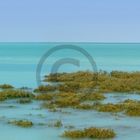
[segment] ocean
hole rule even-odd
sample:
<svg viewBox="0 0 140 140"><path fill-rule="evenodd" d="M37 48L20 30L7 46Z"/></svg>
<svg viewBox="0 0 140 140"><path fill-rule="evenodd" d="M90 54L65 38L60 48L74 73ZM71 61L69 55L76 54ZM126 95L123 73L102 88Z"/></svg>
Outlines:
<svg viewBox="0 0 140 140"><path fill-rule="evenodd" d="M100 70L110 71L114 70L129 71L140 71L140 43L0 43L0 84L11 84L17 87L30 87L32 88L37 87L36 73L37 67L40 61L44 54L48 52L51 49L57 46L63 49L54 50L49 56L44 56L44 62L42 66L40 76L42 80L45 74L50 74L54 68L58 72L70 72L82 70L88 70L92 71L91 63L88 57L83 54L80 50L72 49L66 49L68 45L73 45L77 47L82 48L83 51L88 53L93 58L94 62L94 68L99 71Z"/></svg>
<svg viewBox="0 0 140 140"><path fill-rule="evenodd" d="M98 71L100 70L113 71L111 70L132 71L140 71L140 44L98 43L0 43L0 84L6 83L11 84L18 88L21 87L29 87L34 88L38 86L36 78L37 68L41 69L40 70L40 77L42 80L44 75L49 74L53 72L70 72L82 70ZM39 140L67 140L67 138L61 136L70 126L74 126L74 129L82 129L92 127L112 128L117 134L114 140L121 140L119 139L128 140L138 140L140 137L140 132L139 134L140 127L139 123L140 119L139 117L131 117L127 116L122 113L114 114L99 112L92 110L85 110L66 108L62 108L54 112L48 109L41 107L42 101L38 101L34 100L29 104L19 104L16 99L11 100L7 100L0 103L1 112L0 113L0 139L5 140L10 140L8 139L17 140L32 140L30 139ZM114 93L109 93L105 95L106 99L100 102L103 103L117 103L122 102L129 99L136 100L140 100L140 94ZM30 128L21 128L10 124L7 122L14 120L25 120L25 119L33 122L34 126ZM52 124L59 120L61 120L63 124L63 127L57 128L49 126L49 124Z"/></svg>

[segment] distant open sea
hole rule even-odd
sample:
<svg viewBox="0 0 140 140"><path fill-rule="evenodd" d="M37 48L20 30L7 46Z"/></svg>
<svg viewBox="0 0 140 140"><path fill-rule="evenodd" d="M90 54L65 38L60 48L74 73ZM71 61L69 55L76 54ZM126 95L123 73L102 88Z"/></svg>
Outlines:
<svg viewBox="0 0 140 140"><path fill-rule="evenodd" d="M110 71L114 70L133 71L140 71L140 44L136 43L129 43L131 44L123 43L69 43L0 43L0 84L7 83L7 84L11 84L17 87L24 87L22 86L30 87L32 88L37 86L36 79L36 68L39 61L42 56L50 49L58 45L68 45L66 44L74 45L78 46L86 50L93 58L96 63L97 67L98 70L102 69L103 70ZM80 64L80 66L76 66L71 64L63 64L60 68L58 72L70 72L82 70L91 70L91 66L86 57L82 54L81 53L74 50L63 49L56 52L49 56L45 62L43 66L41 76L42 74L42 79L44 74L49 74L54 63L60 59L69 58L71 58L79 60Z"/></svg>

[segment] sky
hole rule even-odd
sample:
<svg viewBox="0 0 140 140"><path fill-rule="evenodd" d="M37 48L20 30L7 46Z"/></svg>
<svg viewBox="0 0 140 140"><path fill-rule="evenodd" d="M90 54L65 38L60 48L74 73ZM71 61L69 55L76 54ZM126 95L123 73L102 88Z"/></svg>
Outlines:
<svg viewBox="0 0 140 140"><path fill-rule="evenodd" d="M0 42L140 42L140 0L87 0L0 0Z"/></svg>

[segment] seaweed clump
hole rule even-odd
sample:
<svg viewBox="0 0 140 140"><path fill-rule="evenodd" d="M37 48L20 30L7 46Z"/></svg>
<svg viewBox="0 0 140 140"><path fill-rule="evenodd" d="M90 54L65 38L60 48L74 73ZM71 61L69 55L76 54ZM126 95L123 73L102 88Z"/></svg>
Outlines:
<svg viewBox="0 0 140 140"><path fill-rule="evenodd" d="M122 103L125 108L125 114L129 116L135 117L139 117L140 115L140 101L133 100L127 99L129 100L126 100Z"/></svg>
<svg viewBox="0 0 140 140"><path fill-rule="evenodd" d="M119 104L115 104L110 103L106 104L102 104L97 107L97 110L100 112L113 112L114 113L123 111L123 109L121 105Z"/></svg>
<svg viewBox="0 0 140 140"><path fill-rule="evenodd" d="M37 100L52 100L54 95L55 94L48 93L44 94L46 93L42 93L35 96L36 101Z"/></svg>
<svg viewBox="0 0 140 140"><path fill-rule="evenodd" d="M51 105L53 109L53 106L63 108L70 107L79 109L81 108L85 109L89 107L91 108L89 109L93 108L93 105L89 105L84 103L86 101L92 101L97 102L106 98L105 97L103 94L97 93L93 93L89 94L81 93L65 92L61 92L59 93L53 94L55 93L50 94L52 93L48 94L50 93L44 94L40 94L35 97L35 98L39 100L50 101L42 104L46 108L51 108Z"/></svg>
<svg viewBox="0 0 140 140"><path fill-rule="evenodd" d="M33 125L34 124L30 121L26 120L14 120L16 121L11 121L8 123L21 127L32 127Z"/></svg>
<svg viewBox="0 0 140 140"><path fill-rule="evenodd" d="M64 83L60 85L56 88L60 91L68 92L78 92L79 90L86 89L96 89L98 85L98 90L102 92L130 92L134 91L136 92L140 92L140 72L130 72L116 71L108 72L104 71L100 71L96 73L92 72L78 71L80 72L68 73L63 73L51 74L47 76L46 76L44 81L55 82L60 82Z"/></svg>
<svg viewBox="0 0 140 140"><path fill-rule="evenodd" d="M9 89L9 90L0 91L0 99L3 100L9 99L20 98L30 98L34 96L32 93L26 91L20 90Z"/></svg>
<svg viewBox="0 0 140 140"><path fill-rule="evenodd" d="M55 91L56 89L56 87L54 86L48 85L44 86L46 85L43 85L39 86L36 90L35 88L34 92L45 93L49 91Z"/></svg>
<svg viewBox="0 0 140 140"><path fill-rule="evenodd" d="M87 128L83 130L77 130L69 131L65 131L63 135L64 137L73 138L96 138L101 139L114 138L116 136L115 132L111 129L98 128L90 127L92 128Z"/></svg>
<svg viewBox="0 0 140 140"><path fill-rule="evenodd" d="M7 84L2 84L1 86L0 84L0 88L3 89L10 89L15 88L11 85Z"/></svg>

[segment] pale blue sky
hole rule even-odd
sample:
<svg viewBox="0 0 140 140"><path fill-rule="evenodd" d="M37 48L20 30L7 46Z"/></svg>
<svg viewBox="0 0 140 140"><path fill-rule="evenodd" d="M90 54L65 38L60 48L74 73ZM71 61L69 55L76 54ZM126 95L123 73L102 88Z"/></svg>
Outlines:
<svg viewBox="0 0 140 140"><path fill-rule="evenodd" d="M0 42L22 41L20 42L28 41L32 42L45 41L54 42L58 41L60 42L67 41L69 42L74 41L91 42L89 41L98 42L140 42L140 0L87 0L0 0Z"/></svg>

